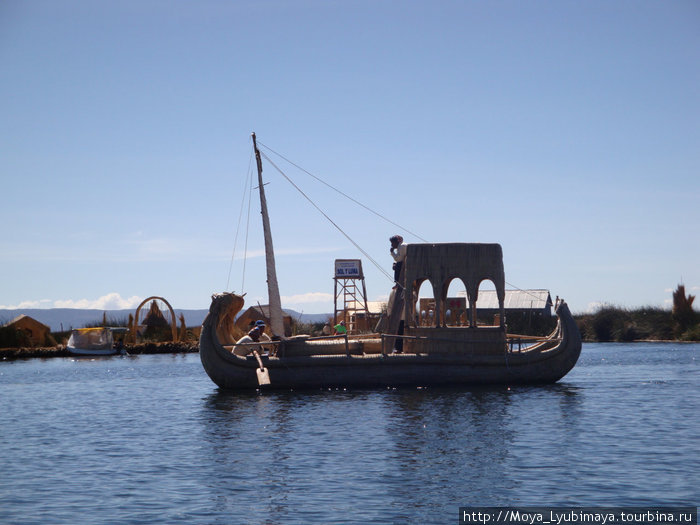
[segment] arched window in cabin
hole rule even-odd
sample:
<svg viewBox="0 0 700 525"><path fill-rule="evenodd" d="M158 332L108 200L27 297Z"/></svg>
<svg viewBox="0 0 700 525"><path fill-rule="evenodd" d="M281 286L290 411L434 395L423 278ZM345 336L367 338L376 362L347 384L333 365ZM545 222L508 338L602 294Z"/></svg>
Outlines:
<svg viewBox="0 0 700 525"><path fill-rule="evenodd" d="M415 288L416 292L415 314L414 319L417 326L430 327L437 326L437 317L436 304L433 287L432 283L427 278L416 282Z"/></svg>
<svg viewBox="0 0 700 525"><path fill-rule="evenodd" d="M446 292L443 303L444 313L444 322L446 326L469 326L469 317L467 292L465 283L459 278L454 278L446 284Z"/></svg>
<svg viewBox="0 0 700 525"><path fill-rule="evenodd" d="M477 325L488 326L498 326L501 324L500 315L500 307L497 293L495 283L489 279L484 279L479 284L476 305L476 319Z"/></svg>

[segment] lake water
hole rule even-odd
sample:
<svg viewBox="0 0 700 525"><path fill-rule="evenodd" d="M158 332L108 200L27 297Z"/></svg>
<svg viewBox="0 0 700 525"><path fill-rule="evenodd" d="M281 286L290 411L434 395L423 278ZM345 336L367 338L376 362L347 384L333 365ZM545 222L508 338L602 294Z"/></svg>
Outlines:
<svg viewBox="0 0 700 525"><path fill-rule="evenodd" d="M357 523L458 523L460 506L560 505L565 506L698 505L700 498L700 344L585 344L577 367L558 384L538 387L508 386L473 389L404 389L233 394L219 391L204 372L197 354L72 359L61 358L0 362L0 435L0 523Z"/></svg>

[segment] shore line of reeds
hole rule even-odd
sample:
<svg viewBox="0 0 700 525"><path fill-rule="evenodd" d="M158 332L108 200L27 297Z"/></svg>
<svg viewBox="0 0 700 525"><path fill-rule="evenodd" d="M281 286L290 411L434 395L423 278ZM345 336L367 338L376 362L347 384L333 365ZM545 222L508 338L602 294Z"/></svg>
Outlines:
<svg viewBox="0 0 700 525"><path fill-rule="evenodd" d="M129 345L124 346L123 351L128 355L155 354L196 353L199 351L199 344L194 342L182 343L163 342L165 343L145 343ZM38 358L67 357L73 356L66 347L61 345L53 347L32 347L10 348L0 348L0 360L8 360Z"/></svg>

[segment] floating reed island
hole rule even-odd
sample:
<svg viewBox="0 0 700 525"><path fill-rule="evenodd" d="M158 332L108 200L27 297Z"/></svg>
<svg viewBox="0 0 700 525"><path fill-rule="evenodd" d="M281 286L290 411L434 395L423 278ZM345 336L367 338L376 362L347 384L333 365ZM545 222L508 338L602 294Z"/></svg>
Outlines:
<svg viewBox="0 0 700 525"><path fill-rule="evenodd" d="M122 355L162 354L191 353L196 353L200 350L197 342L165 342L163 343L145 343L125 345L120 349ZM63 345L59 345L52 347L32 347L10 348L0 348L0 360L8 360L38 358L67 357L73 356L67 348Z"/></svg>

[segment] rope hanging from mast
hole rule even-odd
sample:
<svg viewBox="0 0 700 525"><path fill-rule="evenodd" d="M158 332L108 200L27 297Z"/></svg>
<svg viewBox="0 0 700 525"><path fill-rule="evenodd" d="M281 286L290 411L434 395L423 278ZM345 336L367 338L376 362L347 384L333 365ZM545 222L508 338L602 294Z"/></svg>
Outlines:
<svg viewBox="0 0 700 525"><path fill-rule="evenodd" d="M245 266L247 258L247 248L249 227L250 215L250 202L252 191L252 174L251 170L253 153L251 152L247 173L243 191L239 214L234 241L225 290L229 289L231 276L240 229L242 216L245 202L246 194L248 194L248 213L246 227L246 234L243 261L243 274L241 288L241 292L244 292L245 272Z"/></svg>
<svg viewBox="0 0 700 525"><path fill-rule="evenodd" d="M351 201L403 231L412 235L422 241L428 244L428 241L419 235L396 223L348 195L341 190L333 186L282 155L260 141L258 144L276 155L298 169L341 195ZM268 156L265 155L265 158L272 163ZM284 174L277 168L280 173Z"/></svg>
<svg viewBox="0 0 700 525"><path fill-rule="evenodd" d="M296 190L313 206L343 235L366 257L381 271L389 280L393 282L393 276L386 272L380 264L355 241L336 223L300 188L293 182L291 178L280 169L266 154L261 152L261 154Z"/></svg>
<svg viewBox="0 0 700 525"><path fill-rule="evenodd" d="M280 167L276 165L268 155L258 150L256 156L257 169L261 172L261 157L263 157L329 222L345 237L384 275L392 282L394 281L393 275L389 274L376 260L353 239L315 203ZM257 145L272 153L311 177L344 197L390 224L426 243L430 242L417 234L391 220L350 196L292 161L258 140ZM244 290L245 276L245 262L247 258L247 250L252 191L252 157L255 150L253 150L249 161L248 174L246 180L246 188L248 188L248 204L245 247L244 252L242 291ZM239 216L236 235L227 284L228 289L238 236L244 200L241 204L241 212ZM539 297L506 281L508 286L539 299Z"/></svg>

